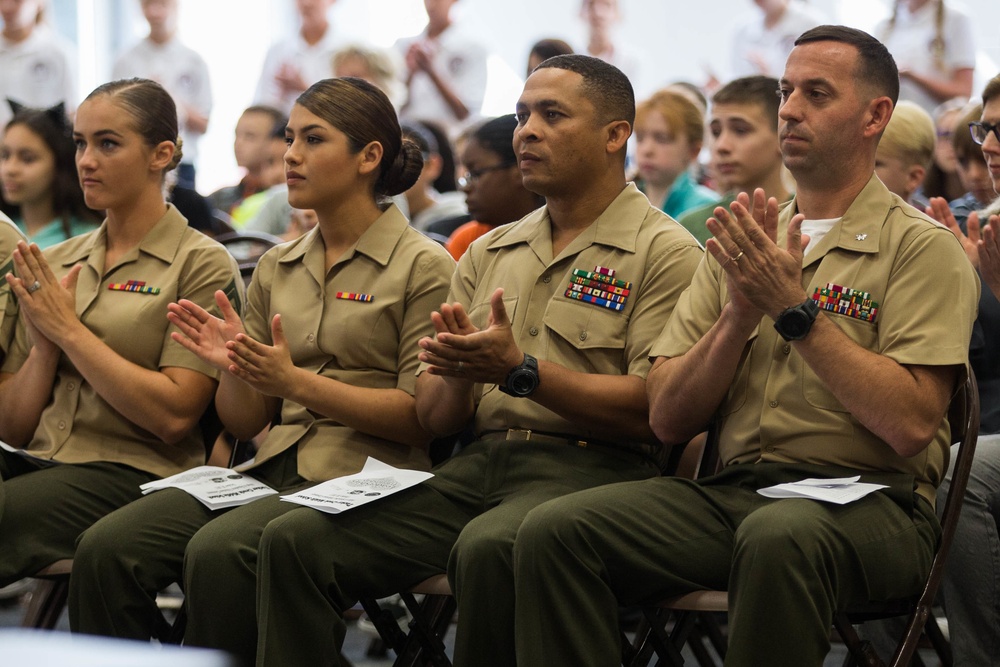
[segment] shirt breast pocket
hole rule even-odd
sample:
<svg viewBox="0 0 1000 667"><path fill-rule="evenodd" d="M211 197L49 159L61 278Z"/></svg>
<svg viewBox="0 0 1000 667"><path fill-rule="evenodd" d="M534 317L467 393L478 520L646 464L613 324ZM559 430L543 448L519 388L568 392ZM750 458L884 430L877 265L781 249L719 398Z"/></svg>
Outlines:
<svg viewBox="0 0 1000 667"><path fill-rule="evenodd" d="M561 344L571 350L574 358L568 367L584 372L603 374L627 372L628 363L624 353L629 318L623 313L583 303L556 298L550 301L546 308L543 318L544 325L555 334L552 342L557 348Z"/></svg>
<svg viewBox="0 0 1000 667"><path fill-rule="evenodd" d="M488 328L490 324L491 304L489 300L475 304L469 309L469 317L471 322L477 329L482 330ZM504 306L508 318L512 323L516 323L516 309L518 301L518 296L504 296L503 301Z"/></svg>

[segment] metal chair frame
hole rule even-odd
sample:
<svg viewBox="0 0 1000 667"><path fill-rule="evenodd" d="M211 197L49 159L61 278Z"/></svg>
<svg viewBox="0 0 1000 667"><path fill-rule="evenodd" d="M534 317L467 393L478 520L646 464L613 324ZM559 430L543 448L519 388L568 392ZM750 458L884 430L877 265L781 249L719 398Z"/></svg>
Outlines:
<svg viewBox="0 0 1000 667"><path fill-rule="evenodd" d="M942 533L921 593L911 598L863 604L835 613L833 626L849 651L844 666L883 667L900 667L921 663L916 651L922 637L926 637L945 667L952 665L950 645L941 632L932 611L956 528L974 456L979 430L979 398L974 375L970 369L965 382L953 398L949 410L953 443L959 444L954 471L941 517ZM659 659L658 664L683 665L682 649L686 644L703 667L716 664L703 641L707 638L717 656L725 659L726 641L714 616L728 611L728 594L724 591L708 591L700 590L667 599L643 610L643 619L631 643L623 637L623 664L632 667L648 664L654 653ZM854 626L867 621L906 615L905 630L890 661L886 663L877 654L870 642L859 637ZM703 454L698 476L710 474L718 467L718 435L712 428Z"/></svg>

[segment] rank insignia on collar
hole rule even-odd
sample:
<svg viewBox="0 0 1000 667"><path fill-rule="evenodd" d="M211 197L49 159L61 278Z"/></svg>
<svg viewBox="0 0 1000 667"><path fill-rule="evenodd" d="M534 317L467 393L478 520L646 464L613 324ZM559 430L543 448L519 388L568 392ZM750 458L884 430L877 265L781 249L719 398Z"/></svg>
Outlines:
<svg viewBox="0 0 1000 667"><path fill-rule="evenodd" d="M133 292L152 295L158 295L161 290L157 287L151 287L147 286L145 281L130 280L125 283L112 283L108 285L108 289L112 291L120 291Z"/></svg>
<svg viewBox="0 0 1000 667"><path fill-rule="evenodd" d="M825 288L817 287L811 299L824 310L868 322L874 323L878 314L879 304L871 298L870 293L848 288L828 282Z"/></svg>
<svg viewBox="0 0 1000 667"><path fill-rule="evenodd" d="M604 267L597 266L594 271L585 271L578 269L574 269L568 288L563 295L568 298L620 312L625 306L631 291L632 283L614 278L615 270Z"/></svg>

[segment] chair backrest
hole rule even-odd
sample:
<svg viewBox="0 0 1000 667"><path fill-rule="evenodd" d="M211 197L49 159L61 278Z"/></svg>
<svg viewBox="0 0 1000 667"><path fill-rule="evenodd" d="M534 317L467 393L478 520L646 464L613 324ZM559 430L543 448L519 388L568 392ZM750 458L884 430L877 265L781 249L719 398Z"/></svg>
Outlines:
<svg viewBox="0 0 1000 667"><path fill-rule="evenodd" d="M269 249L283 242L281 238L261 232L244 231L221 234L214 239L227 248L236 260L242 276L245 282L249 283L252 274L261 256Z"/></svg>
<svg viewBox="0 0 1000 667"><path fill-rule="evenodd" d="M953 444L958 444L951 480L943 507L940 512L941 536L924 589L917 603L918 611L926 610L928 614L935 602L946 562L956 530L974 458L979 433L980 409L978 389L973 371L969 368L965 382L952 399L949 411L949 422L951 426ZM917 634L911 641L907 641L899 648L904 649L909 645L909 655L898 655L894 657L893 664L908 664L916 647L916 641L922 629L923 623L919 613L913 615L907 628L906 638L910 639L910 634Z"/></svg>
<svg viewBox="0 0 1000 667"><path fill-rule="evenodd" d="M941 535L924 587L916 601L907 605L910 611L903 636L890 663L894 667L910 664L928 619L933 619L932 610L936 600L948 554L955 534L974 457L978 439L980 414L979 397L974 373L969 368L966 380L953 396L948 412L952 443L958 445L950 484L943 507L940 512ZM873 618L883 618L887 616L885 604L872 604L849 610L837 625L842 637L847 630L846 623L855 623ZM889 602L888 609L894 605Z"/></svg>

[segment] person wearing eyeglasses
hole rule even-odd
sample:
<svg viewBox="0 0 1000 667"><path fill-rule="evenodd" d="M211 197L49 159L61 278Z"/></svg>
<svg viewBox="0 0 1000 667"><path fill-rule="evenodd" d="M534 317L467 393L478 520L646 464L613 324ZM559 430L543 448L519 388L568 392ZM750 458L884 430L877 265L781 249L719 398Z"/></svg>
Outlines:
<svg viewBox="0 0 1000 667"><path fill-rule="evenodd" d="M459 179L459 184L466 197L466 205L473 220L456 229L449 238L446 248L457 261L476 239L498 226L518 220L544 204L544 199L523 186L512 143L513 134L517 126L516 116L509 114L485 122L473 131L462 153L462 163L467 169L465 176Z"/></svg>
<svg viewBox="0 0 1000 667"><path fill-rule="evenodd" d="M958 225L965 231L966 220L972 212L981 210L993 202L997 195L980 145L973 136L970 124L979 122L982 111L982 104L975 104L966 108L958 119L952 139L952 145L956 160L956 170L964 191L963 195L948 202L948 206Z"/></svg>

